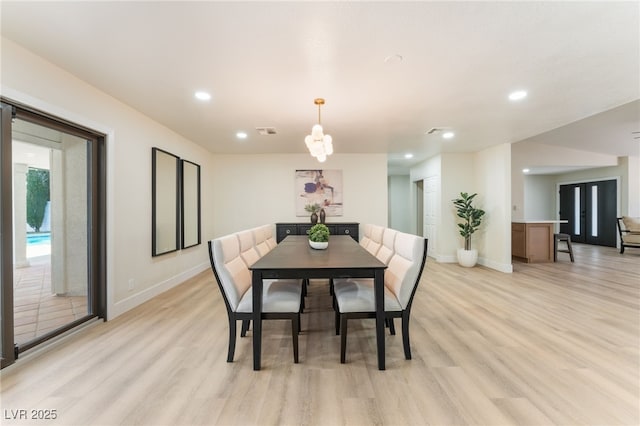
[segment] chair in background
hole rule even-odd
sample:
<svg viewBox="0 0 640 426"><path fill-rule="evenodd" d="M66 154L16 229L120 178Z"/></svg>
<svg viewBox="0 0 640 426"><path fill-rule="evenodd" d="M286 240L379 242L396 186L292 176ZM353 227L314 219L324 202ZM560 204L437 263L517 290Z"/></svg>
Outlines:
<svg viewBox="0 0 640 426"><path fill-rule="evenodd" d="M227 362L232 362L234 357L236 338L236 321L243 321L242 330L245 334L253 314L253 309L251 283L251 273L241 254L239 236L234 234L208 241L211 266L224 300L228 315L229 323L229 338ZM291 321L291 331L293 346L294 362L298 364L298 339L302 298L302 292L299 280L263 280L263 308L262 319L286 319ZM254 256L248 248L243 253L247 258ZM243 240L247 243L248 237L243 234Z"/></svg>
<svg viewBox="0 0 640 426"><path fill-rule="evenodd" d="M262 225L262 230L264 237L266 243L270 250L276 247L277 243L275 236L275 225L273 224Z"/></svg>
<svg viewBox="0 0 640 426"><path fill-rule="evenodd" d="M620 238L620 253L623 254L626 247L631 248L640 248L640 218L624 216L617 218L617 226Z"/></svg>
<svg viewBox="0 0 640 426"><path fill-rule="evenodd" d="M555 233L554 236L554 262L558 261L557 260L557 254L560 252L569 254L571 262L574 262L574 257L572 248L570 235L565 233ZM561 248L558 244L564 242L566 248Z"/></svg>
<svg viewBox="0 0 640 426"><path fill-rule="evenodd" d="M366 248L369 252L375 256L382 244L383 234L385 228L381 226L377 225L370 225L370 231L371 231L369 243Z"/></svg>
<svg viewBox="0 0 640 426"><path fill-rule="evenodd" d="M362 224L361 227L362 231L359 243L362 247L366 249L370 241L371 229L371 225L369 224Z"/></svg>
<svg viewBox="0 0 640 426"><path fill-rule="evenodd" d="M414 235L398 232L395 238L394 251L384 275L385 287L384 291L385 315L387 319L402 318L403 347L406 359L411 359L411 354L409 332L409 324L412 302L425 265L428 240ZM369 280L349 280L343 284L335 286L335 296L340 326L336 325L336 330L340 329L341 339L341 363L346 363L347 324L349 319L362 318L375 318L375 300L374 289Z"/></svg>
<svg viewBox="0 0 640 426"><path fill-rule="evenodd" d="M251 232L253 232L255 243L256 248L260 255L263 256L271 250L275 245L272 247L267 241L269 237L268 233L263 226L257 227L252 229Z"/></svg>

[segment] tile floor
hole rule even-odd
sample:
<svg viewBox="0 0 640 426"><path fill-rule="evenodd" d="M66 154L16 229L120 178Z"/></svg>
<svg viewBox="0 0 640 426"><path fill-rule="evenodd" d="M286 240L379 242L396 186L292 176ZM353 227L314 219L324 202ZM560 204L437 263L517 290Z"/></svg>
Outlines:
<svg viewBox="0 0 640 426"><path fill-rule="evenodd" d="M20 344L24 343L86 315L87 311L87 296L60 296L51 293L51 264L49 255L28 258L31 266L14 269L14 323L15 343Z"/></svg>

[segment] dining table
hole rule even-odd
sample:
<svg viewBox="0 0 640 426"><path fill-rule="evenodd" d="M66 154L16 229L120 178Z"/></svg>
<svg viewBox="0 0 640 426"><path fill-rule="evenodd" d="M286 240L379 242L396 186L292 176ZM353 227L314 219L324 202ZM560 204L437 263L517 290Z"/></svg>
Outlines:
<svg viewBox="0 0 640 426"><path fill-rule="evenodd" d="M248 268L252 271L253 332L253 370L261 370L262 317L263 279L324 279L347 278L373 278L374 282L376 317L376 334L378 366L379 370L385 370L385 346L384 273L387 266L364 248L349 235L331 235L327 249L318 250L310 247L308 236L290 235Z"/></svg>

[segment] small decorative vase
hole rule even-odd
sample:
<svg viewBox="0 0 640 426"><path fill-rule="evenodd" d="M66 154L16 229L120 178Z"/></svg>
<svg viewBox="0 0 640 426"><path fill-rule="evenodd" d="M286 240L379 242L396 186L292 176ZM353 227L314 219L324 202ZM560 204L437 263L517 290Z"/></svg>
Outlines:
<svg viewBox="0 0 640 426"><path fill-rule="evenodd" d="M311 223L315 225L318 221L318 215L314 212L313 212L310 217L310 219Z"/></svg>
<svg viewBox="0 0 640 426"><path fill-rule="evenodd" d="M323 209L320 210L319 219L321 224L323 224L325 223L326 215L325 210Z"/></svg>
<svg viewBox="0 0 640 426"><path fill-rule="evenodd" d="M313 249L322 250L327 248L328 246L328 242L316 242L309 240L309 244Z"/></svg>

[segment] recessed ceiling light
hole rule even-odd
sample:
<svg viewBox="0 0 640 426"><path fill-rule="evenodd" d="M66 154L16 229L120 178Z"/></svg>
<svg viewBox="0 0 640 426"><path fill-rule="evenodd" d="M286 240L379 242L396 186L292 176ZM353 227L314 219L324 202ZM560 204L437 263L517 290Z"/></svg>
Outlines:
<svg viewBox="0 0 640 426"><path fill-rule="evenodd" d="M198 99L203 101L207 101L211 99L211 95L209 93L202 91L198 91L193 95Z"/></svg>
<svg viewBox="0 0 640 426"><path fill-rule="evenodd" d="M530 169L526 168L522 169L522 172L525 173L529 173L530 171Z"/></svg>
<svg viewBox="0 0 640 426"><path fill-rule="evenodd" d="M399 63L403 61L403 57L402 56L398 54L393 54L395 55L390 55L386 57L385 56L384 62L388 64L394 64Z"/></svg>
<svg viewBox="0 0 640 426"><path fill-rule="evenodd" d="M409 159L413 158L413 154L411 153L406 153L404 156L404 158Z"/></svg>
<svg viewBox="0 0 640 426"><path fill-rule="evenodd" d="M527 92L523 90L520 90L510 93L509 96L508 96L510 100L515 101L521 100L527 97Z"/></svg>
<svg viewBox="0 0 640 426"><path fill-rule="evenodd" d="M246 134L248 133L244 132L241 131L236 133L236 137L239 139L246 139L248 135Z"/></svg>
<svg viewBox="0 0 640 426"><path fill-rule="evenodd" d="M455 136L454 132L448 131L444 133L443 132L442 137L445 139L451 139Z"/></svg>

